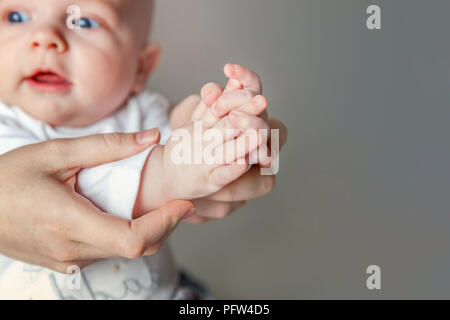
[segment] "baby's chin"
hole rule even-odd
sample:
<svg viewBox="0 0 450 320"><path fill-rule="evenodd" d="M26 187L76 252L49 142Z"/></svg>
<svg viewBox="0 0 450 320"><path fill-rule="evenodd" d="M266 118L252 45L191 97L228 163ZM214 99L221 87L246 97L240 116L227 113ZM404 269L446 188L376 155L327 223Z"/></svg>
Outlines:
<svg viewBox="0 0 450 320"><path fill-rule="evenodd" d="M79 107L76 107L70 104L53 103L42 97L41 102L29 104L25 103L18 106L23 111L35 119L42 121L54 127L81 127L90 125L94 123L98 120L95 116L89 115L83 115Z"/></svg>

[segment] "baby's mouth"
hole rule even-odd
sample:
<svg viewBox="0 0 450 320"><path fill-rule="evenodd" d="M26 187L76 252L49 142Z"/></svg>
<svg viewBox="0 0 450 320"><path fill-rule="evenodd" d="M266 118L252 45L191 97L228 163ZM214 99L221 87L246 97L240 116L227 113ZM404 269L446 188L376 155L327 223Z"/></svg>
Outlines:
<svg viewBox="0 0 450 320"><path fill-rule="evenodd" d="M52 70L37 70L32 74L25 80L30 84L32 88L40 92L60 92L67 91L72 85L72 83Z"/></svg>

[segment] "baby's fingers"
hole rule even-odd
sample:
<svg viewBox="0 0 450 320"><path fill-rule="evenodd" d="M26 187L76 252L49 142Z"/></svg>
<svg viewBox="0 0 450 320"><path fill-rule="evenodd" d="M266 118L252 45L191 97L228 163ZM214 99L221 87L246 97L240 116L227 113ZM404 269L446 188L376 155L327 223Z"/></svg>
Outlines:
<svg viewBox="0 0 450 320"><path fill-rule="evenodd" d="M218 167L212 170L209 176L209 181L214 184L223 186L227 185L236 180L247 172L248 165L246 161L236 161L230 164Z"/></svg>
<svg viewBox="0 0 450 320"><path fill-rule="evenodd" d="M270 128L269 124L265 120L258 116L253 115L239 110L233 110L229 116L229 120L232 125L237 129L244 131L252 129L261 131L265 130L267 132Z"/></svg>
<svg viewBox="0 0 450 320"><path fill-rule="evenodd" d="M249 160L248 160L250 164L260 164L258 165L264 168L270 167L271 163L271 159L269 154L269 150L267 144L262 144L258 149L250 153L249 158Z"/></svg>
<svg viewBox="0 0 450 320"><path fill-rule="evenodd" d="M236 90L240 90L244 88L243 87L240 81L235 79L229 79L229 80L225 89L225 92Z"/></svg>
<svg viewBox="0 0 450 320"><path fill-rule="evenodd" d="M207 106L211 107L219 98L222 94L224 90L220 85L212 82L207 84L201 89L201 96L202 100Z"/></svg>
<svg viewBox="0 0 450 320"><path fill-rule="evenodd" d="M238 111L242 111L243 117L250 116L260 116L263 121L266 121L261 116L267 106L267 101L263 96L259 96L254 98L248 103L236 109ZM231 118L228 116L222 118L215 124L214 124L213 128L219 130L225 137L224 141L229 141L227 140L233 139L240 135L246 128L236 128L236 122L234 125L230 122ZM264 126L264 122L258 120L258 124L260 124ZM252 121L248 125L252 126ZM234 99L239 99L238 97ZM262 97L261 99L258 97Z"/></svg>
<svg viewBox="0 0 450 320"><path fill-rule="evenodd" d="M242 85L244 89L248 89L255 95L262 94L262 85L260 77L254 72L249 69L239 65L230 63L224 66L224 71L225 75L229 78L233 80L238 80ZM237 84L235 81L230 84L229 82L229 86L232 85L236 86Z"/></svg>
<svg viewBox="0 0 450 320"><path fill-rule="evenodd" d="M214 152L217 161L222 161L222 163L231 163L239 159L243 159L250 153L258 149L262 144L266 144L269 126L265 121L258 117L249 115L239 111L233 111L230 115L230 123L237 129L243 132L240 136L233 140L229 140L224 144L217 147Z"/></svg>
<svg viewBox="0 0 450 320"><path fill-rule="evenodd" d="M233 109L243 105L245 105L251 102L253 98L253 94L248 90L236 90L232 91L225 92L221 95L213 106L212 109L214 113L217 117L222 117L227 114Z"/></svg>
<svg viewBox="0 0 450 320"><path fill-rule="evenodd" d="M266 110L268 104L267 99L263 96L259 95L255 97L249 90L245 89L243 90L237 90L226 92L219 98L215 104L212 109L216 117L222 117L224 116L234 109L240 110L248 113L252 115L259 115Z"/></svg>
<svg viewBox="0 0 450 320"><path fill-rule="evenodd" d="M259 116L265 112L268 106L268 102L267 98L261 95L258 95L253 98L250 102L236 109L236 110L245 112L251 115L255 116Z"/></svg>
<svg viewBox="0 0 450 320"><path fill-rule="evenodd" d="M198 121L205 117L205 121L209 123L213 123L217 120L211 112L210 108L217 100L223 93L223 89L220 85L211 82L202 87L201 92L201 100L198 106L192 115L191 120L194 121Z"/></svg>

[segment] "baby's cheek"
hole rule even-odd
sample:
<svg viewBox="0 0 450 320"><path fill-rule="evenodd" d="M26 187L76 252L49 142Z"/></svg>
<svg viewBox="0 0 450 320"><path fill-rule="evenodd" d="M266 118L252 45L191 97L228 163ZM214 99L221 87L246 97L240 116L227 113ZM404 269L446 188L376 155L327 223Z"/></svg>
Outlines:
<svg viewBox="0 0 450 320"><path fill-rule="evenodd" d="M129 71L114 59L103 55L100 55L84 61L83 66L76 69L76 77L75 84L77 87L77 95L87 104L91 106L96 106L95 111L106 115L110 113L121 106L127 98L130 93L132 85L132 76Z"/></svg>
<svg viewBox="0 0 450 320"><path fill-rule="evenodd" d="M22 85L22 73L20 68L23 64L18 62L10 52L5 52L5 50L0 50L0 98L5 102L12 102L8 99L12 99L13 96L17 96L21 85Z"/></svg>

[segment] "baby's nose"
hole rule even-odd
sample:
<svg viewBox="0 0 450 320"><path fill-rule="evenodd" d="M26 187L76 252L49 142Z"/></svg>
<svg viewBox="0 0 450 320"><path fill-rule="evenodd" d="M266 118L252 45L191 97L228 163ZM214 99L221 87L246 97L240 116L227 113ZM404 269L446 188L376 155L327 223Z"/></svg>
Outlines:
<svg viewBox="0 0 450 320"><path fill-rule="evenodd" d="M34 31L30 37L30 48L35 49L40 48L46 50L54 50L59 53L62 53L66 51L68 46L67 43L60 33L54 28L50 26L43 26L38 29Z"/></svg>

